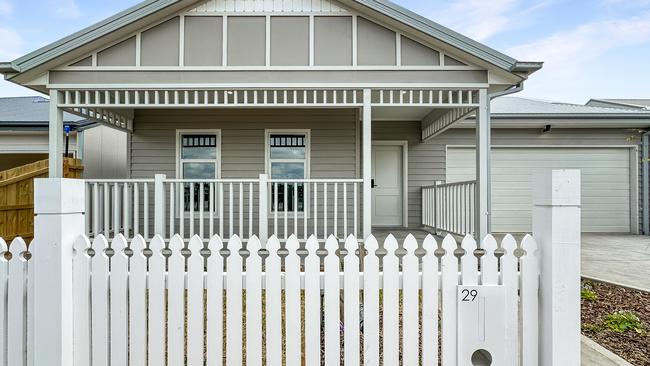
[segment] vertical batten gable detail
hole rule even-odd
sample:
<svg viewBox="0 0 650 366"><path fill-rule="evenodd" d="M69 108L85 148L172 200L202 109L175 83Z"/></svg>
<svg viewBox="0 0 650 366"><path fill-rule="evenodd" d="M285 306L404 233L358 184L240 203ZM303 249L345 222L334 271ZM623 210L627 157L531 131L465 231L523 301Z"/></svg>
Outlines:
<svg viewBox="0 0 650 366"><path fill-rule="evenodd" d="M315 66L352 66L352 18L347 16L333 17L316 16L314 20L314 50Z"/></svg>
<svg viewBox="0 0 650 366"><path fill-rule="evenodd" d="M183 70L229 70L297 69L376 70L480 70L455 55L434 47L417 37L363 15L345 9L330 1L320 0L273 1L265 0L212 0L172 16L75 60L67 66L55 70Z"/></svg>
<svg viewBox="0 0 650 366"><path fill-rule="evenodd" d="M250 17L238 16L231 16L227 18L228 24L227 30L228 50L228 66L262 66L266 64L266 18L254 16Z"/></svg>
<svg viewBox="0 0 650 366"><path fill-rule="evenodd" d="M357 22L358 27L357 34L357 63L361 66L373 66L396 65L396 33L382 26L359 16Z"/></svg>
<svg viewBox="0 0 650 366"><path fill-rule="evenodd" d="M184 66L221 66L223 58L222 56L223 48L223 17L211 16L198 16L194 17L185 17L184 38Z"/></svg>
<svg viewBox="0 0 650 366"><path fill-rule="evenodd" d="M175 17L143 32L141 37L141 66L179 66L180 34L180 17Z"/></svg>

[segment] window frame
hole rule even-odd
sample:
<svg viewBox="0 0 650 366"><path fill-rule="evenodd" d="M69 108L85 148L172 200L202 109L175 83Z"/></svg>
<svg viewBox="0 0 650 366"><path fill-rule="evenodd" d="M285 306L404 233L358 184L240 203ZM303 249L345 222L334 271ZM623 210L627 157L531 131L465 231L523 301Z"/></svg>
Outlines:
<svg viewBox="0 0 650 366"><path fill-rule="evenodd" d="M221 150L222 142L221 144L222 137L220 129L176 129L176 171L175 176L179 179L186 179L183 175L183 163L191 162L202 163L209 163L213 162L215 165L215 179L221 179ZM216 159L182 159L182 139L184 135L216 135ZM215 205L215 214L218 213L218 202ZM179 215L181 207L179 206L176 211L176 215ZM189 211L184 211L184 214L189 214ZM217 201L220 200L217 196Z"/></svg>
<svg viewBox="0 0 650 366"><path fill-rule="evenodd" d="M305 177L302 179L310 179L311 173L311 129L265 129L265 137L264 141L265 151L265 174L267 174L270 180L272 180L271 169L272 162L289 163L304 162L305 168ZM305 159L271 159L270 137L275 134L290 135L304 135L305 141ZM299 217L303 217L307 211L307 217L309 217L308 210L310 186L310 184L305 183L304 192L304 209L302 212L298 212ZM275 212L272 206L272 195L269 191L268 202L269 214L274 214ZM284 211L276 211L279 213L277 214L284 213ZM293 214L293 210L286 213Z"/></svg>

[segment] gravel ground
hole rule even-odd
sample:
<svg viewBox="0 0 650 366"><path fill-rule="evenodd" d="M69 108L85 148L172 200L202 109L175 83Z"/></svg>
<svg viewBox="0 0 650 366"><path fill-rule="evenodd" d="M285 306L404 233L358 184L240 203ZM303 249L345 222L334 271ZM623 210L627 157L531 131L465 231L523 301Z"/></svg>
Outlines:
<svg viewBox="0 0 650 366"><path fill-rule="evenodd" d="M581 301L581 311L582 333L636 366L650 366L650 293L644 292L592 281L582 280L583 288L591 289L598 297L591 301L583 299ZM603 326L603 321L606 316L617 311L632 311L637 315L646 330L640 333L630 330L620 333L614 332Z"/></svg>

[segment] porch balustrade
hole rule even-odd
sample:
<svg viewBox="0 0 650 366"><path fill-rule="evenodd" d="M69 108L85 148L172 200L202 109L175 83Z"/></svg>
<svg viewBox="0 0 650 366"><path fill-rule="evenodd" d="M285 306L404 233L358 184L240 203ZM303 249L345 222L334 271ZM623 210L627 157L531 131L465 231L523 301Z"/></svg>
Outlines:
<svg viewBox="0 0 650 366"><path fill-rule="evenodd" d="M90 236L103 235L113 237L120 233L128 237L139 235L149 238L156 234L177 233L187 239L195 235L208 239L216 234L226 238L236 235L245 240L254 235L265 237L272 235L285 239L292 235L305 239L312 235L324 240L331 234L342 239L349 235L359 235L362 179L269 179L267 175L261 175L256 179L213 179L207 180L185 179L169 179L162 175L158 175L153 179L101 180L86 180L86 233Z"/></svg>
<svg viewBox="0 0 650 366"><path fill-rule="evenodd" d="M436 232L441 232L461 235L474 234L476 230L475 223L475 209L476 181L464 181L454 183L438 184L422 187L422 225L431 228Z"/></svg>

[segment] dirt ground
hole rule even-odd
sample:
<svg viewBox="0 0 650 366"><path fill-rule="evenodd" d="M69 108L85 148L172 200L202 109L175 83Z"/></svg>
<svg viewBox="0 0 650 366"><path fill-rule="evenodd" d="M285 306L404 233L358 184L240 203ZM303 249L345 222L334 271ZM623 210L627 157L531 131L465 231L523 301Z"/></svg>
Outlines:
<svg viewBox="0 0 650 366"><path fill-rule="evenodd" d="M587 300L584 295L581 302L581 311L582 333L636 366L650 366L650 293L634 290L593 281L582 280L582 288L593 291L596 295L596 300ZM607 328L603 322L606 316L619 311L631 311L638 317L644 330L640 332L629 330L622 332L615 332Z"/></svg>

